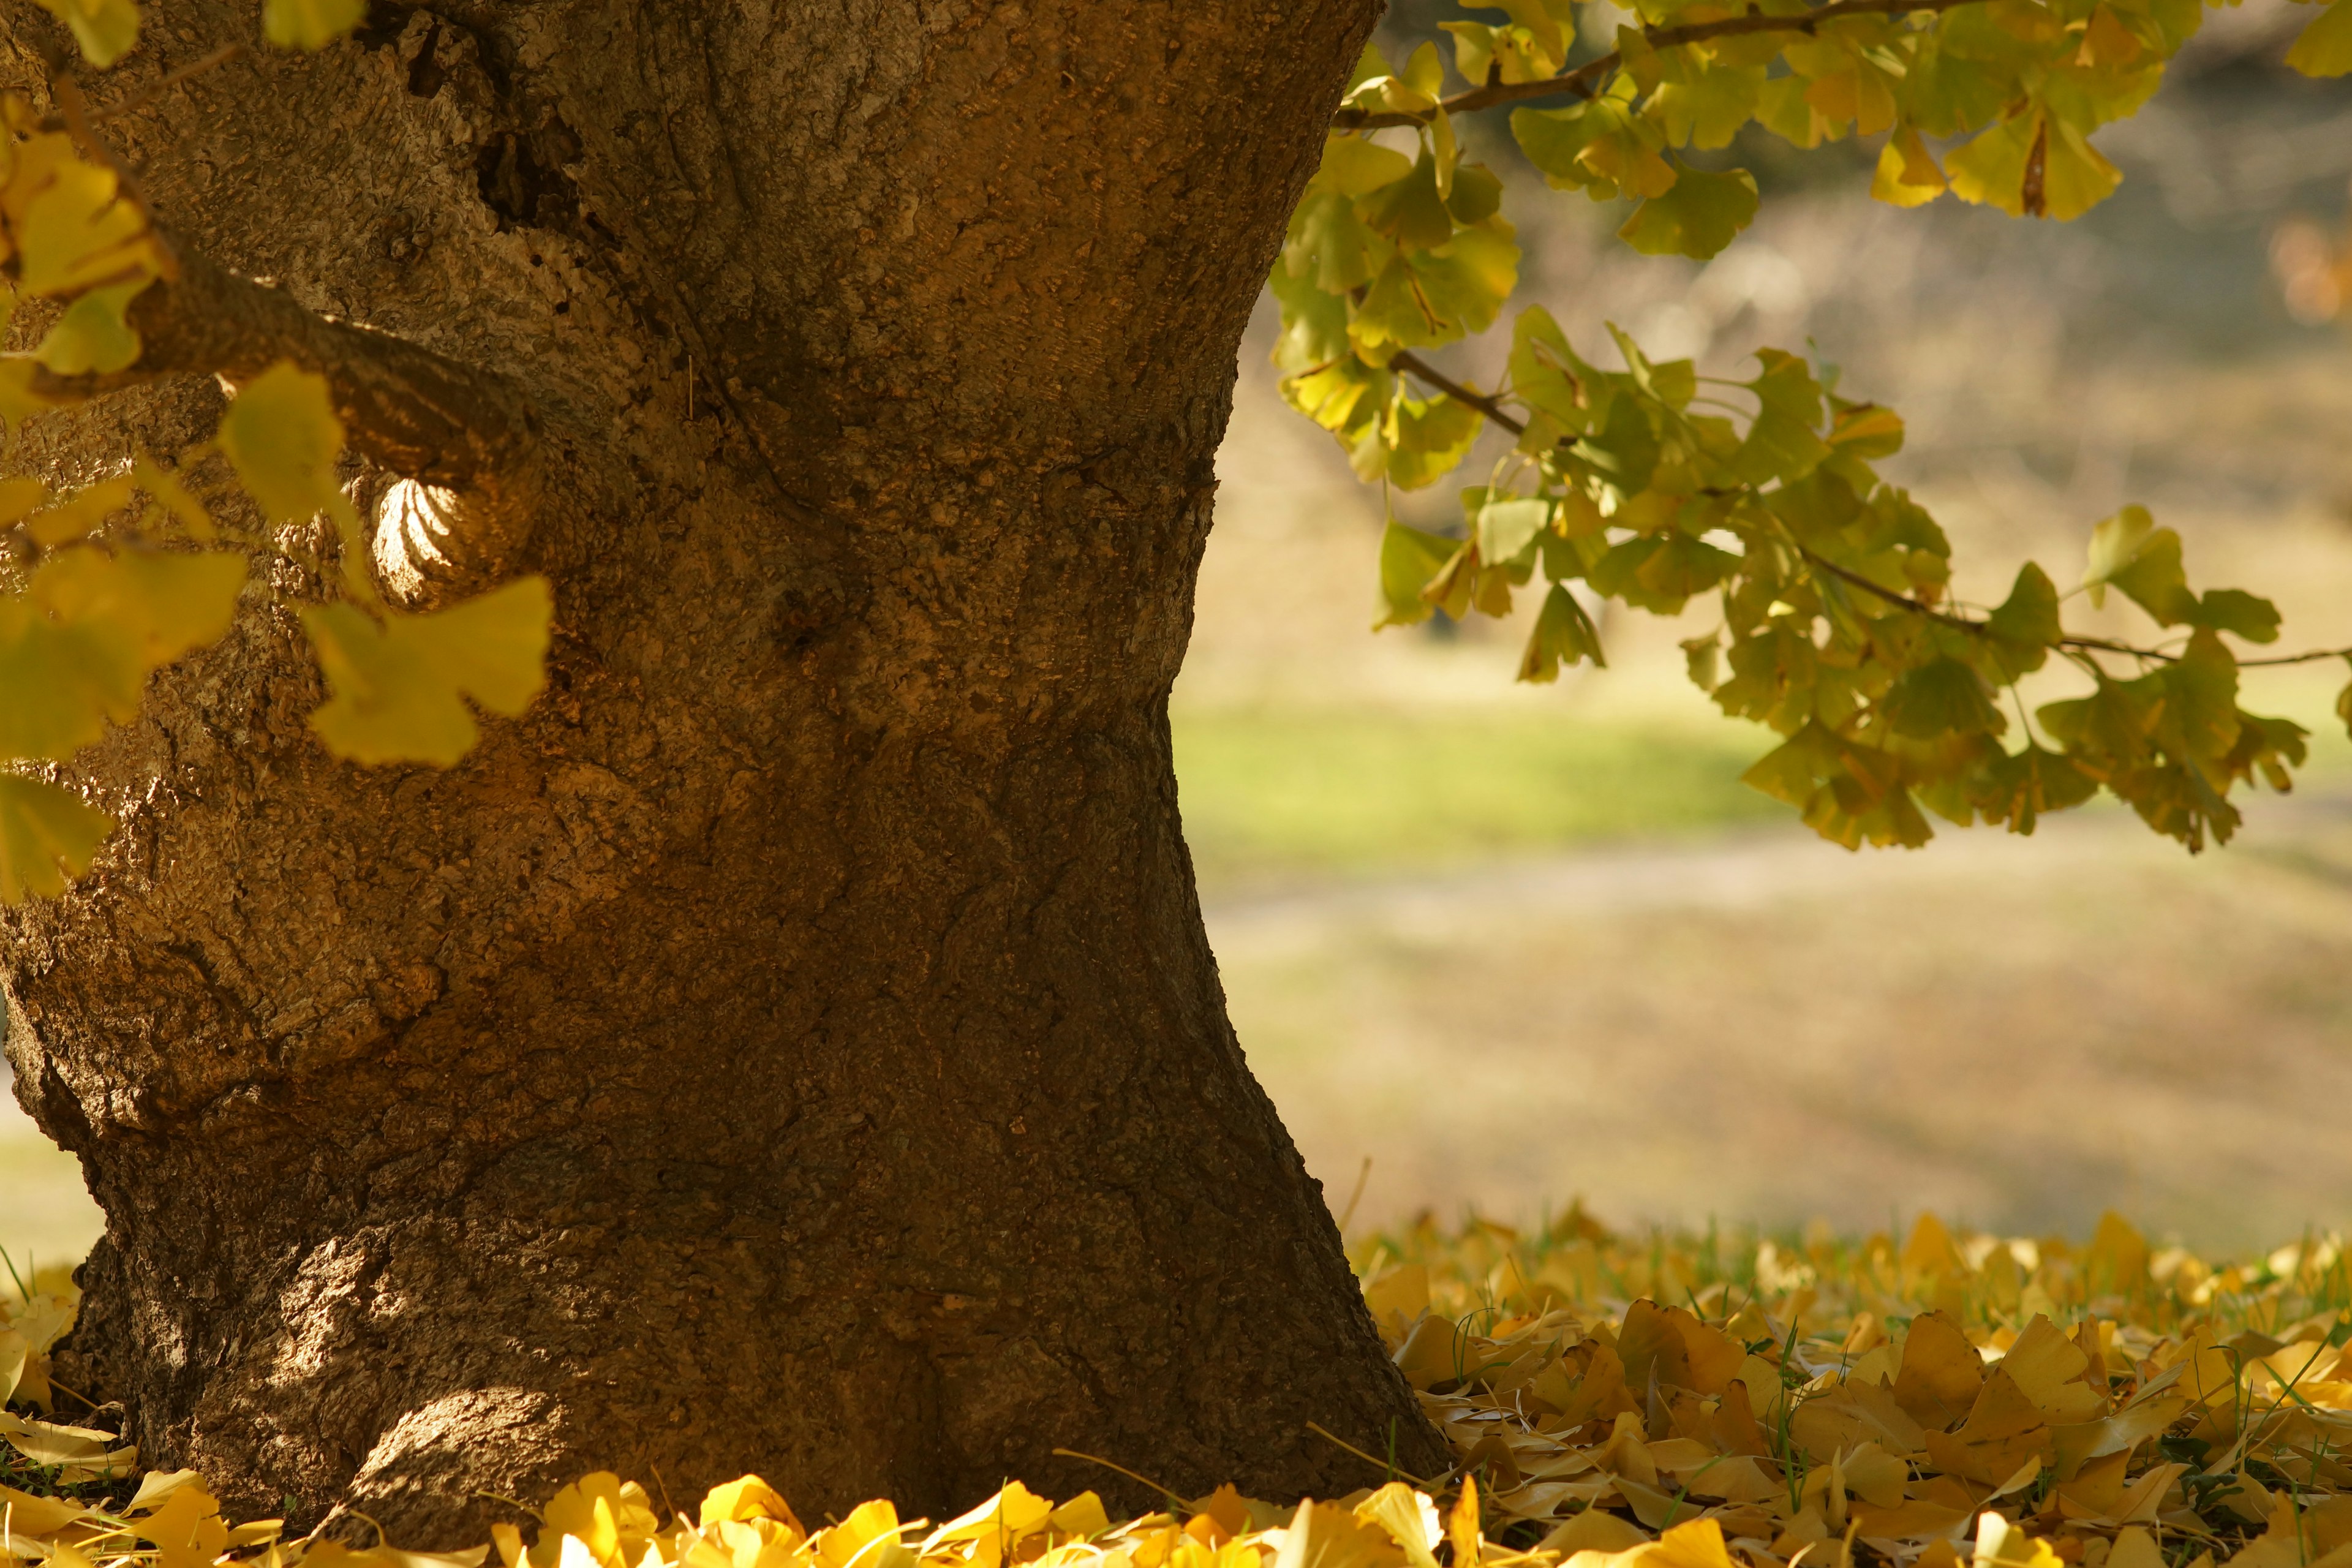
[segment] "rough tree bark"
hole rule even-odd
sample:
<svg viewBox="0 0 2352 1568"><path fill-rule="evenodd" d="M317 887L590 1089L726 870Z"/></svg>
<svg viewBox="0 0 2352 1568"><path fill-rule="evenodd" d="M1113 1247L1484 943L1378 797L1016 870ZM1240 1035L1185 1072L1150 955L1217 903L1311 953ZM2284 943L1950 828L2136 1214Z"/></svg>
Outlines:
<svg viewBox="0 0 2352 1568"><path fill-rule="evenodd" d="M186 253L279 287L249 329L336 376L347 412L417 363L283 311L284 300L392 334L528 403L529 482L495 472L501 435L425 477L457 489L438 527L462 576L468 493L531 498L529 534L487 528L488 570L541 569L557 583L557 641L546 698L449 773L338 764L304 735L318 688L282 601L254 593L228 644L161 677L147 716L93 750L86 773L127 823L85 888L0 924L19 1099L83 1163L106 1218L70 1370L122 1401L149 1462L201 1466L243 1507L359 1505L419 1547L481 1538L480 1491L526 1495L604 1465L689 1490L758 1467L813 1514L882 1492L936 1515L1019 1475L1049 1490L1136 1489L1050 1449L1085 1449L1189 1491L1232 1478L1266 1496L1348 1489L1380 1476L1302 1429L1310 1419L1423 1471L1444 1463L1363 1314L1325 1208L1229 1030L1178 824L1165 703L1183 648L1240 331L1374 5L1360 0L446 0L417 9L380 1L364 34L314 58L244 58L103 121ZM33 427L31 458L73 474L208 435L222 402L212 379L175 373ZM152 0L149 50L89 91L95 110L254 26L246 0ZM146 371L249 373L250 333L177 335L154 297ZM363 487L432 466L359 412ZM47 21L11 6L13 70L36 85ZM197 266L181 289L237 286Z"/></svg>

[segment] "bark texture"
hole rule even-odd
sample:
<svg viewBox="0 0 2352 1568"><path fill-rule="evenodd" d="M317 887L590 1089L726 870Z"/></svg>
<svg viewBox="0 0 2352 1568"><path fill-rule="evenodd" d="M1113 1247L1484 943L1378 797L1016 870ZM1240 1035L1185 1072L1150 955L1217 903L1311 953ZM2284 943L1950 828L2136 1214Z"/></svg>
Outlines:
<svg viewBox="0 0 2352 1568"><path fill-rule="evenodd" d="M1188 1492L1232 1479L1265 1496L1345 1490L1380 1476L1303 1430L1310 1420L1424 1472L1444 1462L1365 1318L1326 1212L1226 1023L1180 832L1164 704L1184 645L1240 331L1373 7L1359 0L448 0L427 11L378 4L364 35L312 59L241 59L107 122L176 236L299 302L504 376L525 396L547 490L517 561L556 580L559 637L547 697L449 773L339 764L303 733L318 689L285 607L306 573L281 563L223 647L161 677L148 715L93 750L85 773L127 824L84 889L0 923L19 1099L83 1163L105 1213L73 1369L124 1400L149 1462L200 1466L245 1507L358 1505L420 1548L481 1539L485 1491L527 1496L599 1465L660 1479L677 1497L756 1467L813 1516L882 1492L937 1515L1020 1475L1043 1489L1147 1497L1053 1447L1102 1455ZM64 474L208 435L221 401L209 379L179 374L33 427L33 457ZM155 0L142 60L90 92L97 108L253 26L247 3ZM43 22L16 8L14 59L29 79Z"/></svg>

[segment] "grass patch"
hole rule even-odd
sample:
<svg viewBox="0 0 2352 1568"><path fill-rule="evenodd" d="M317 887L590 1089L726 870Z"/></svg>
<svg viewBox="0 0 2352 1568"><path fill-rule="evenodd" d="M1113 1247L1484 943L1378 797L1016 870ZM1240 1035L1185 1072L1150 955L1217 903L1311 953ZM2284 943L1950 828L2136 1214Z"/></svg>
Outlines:
<svg viewBox="0 0 2352 1568"><path fill-rule="evenodd" d="M1173 739L1186 835L1204 883L1231 885L1304 874L1363 873L1441 867L1521 850L1552 848L1612 838L1681 833L1789 816L1786 809L1739 783L1739 774L1774 742L1763 730L1726 721L1702 728L1508 710L1446 713L1380 710L1257 710L1178 711Z"/></svg>

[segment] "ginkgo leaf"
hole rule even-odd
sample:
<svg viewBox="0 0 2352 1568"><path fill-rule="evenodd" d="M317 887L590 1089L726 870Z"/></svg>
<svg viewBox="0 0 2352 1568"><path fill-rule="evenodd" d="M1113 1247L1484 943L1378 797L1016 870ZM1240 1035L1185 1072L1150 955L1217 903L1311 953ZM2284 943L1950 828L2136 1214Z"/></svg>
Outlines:
<svg viewBox="0 0 2352 1568"><path fill-rule="evenodd" d="M2042 193L2044 216L2062 221L2071 220L2112 195L2121 181L2120 172L2091 144L2080 130L2062 120L2048 116L2045 139Z"/></svg>
<svg viewBox="0 0 2352 1568"><path fill-rule="evenodd" d="M48 504L50 492L46 483L33 477L0 479L0 528L15 525Z"/></svg>
<svg viewBox="0 0 2352 1568"><path fill-rule="evenodd" d="M1475 532L1478 542L1482 559L1489 563L1506 562L1518 555L1550 521L1557 504L1545 498L1516 498L1506 494L1487 499L1478 510L1475 521Z"/></svg>
<svg viewBox="0 0 2352 1568"><path fill-rule="evenodd" d="M72 792L40 780L12 774L0 774L0 904L17 905L30 897L55 897L71 879L86 873L97 848L115 826L112 817L89 806Z"/></svg>
<svg viewBox="0 0 2352 1568"><path fill-rule="evenodd" d="M10 445L23 421L53 406L52 403L33 390L34 379L42 368L31 355L0 355L0 426L4 426Z"/></svg>
<svg viewBox="0 0 2352 1568"><path fill-rule="evenodd" d="M1947 734L2000 734L2007 725L1983 679L1967 662L1944 656L1902 674L1882 700L1882 709L1896 733L1925 741Z"/></svg>
<svg viewBox="0 0 2352 1568"><path fill-rule="evenodd" d="M1945 168L1952 194L1971 204L1992 205L2014 217L2025 214L2024 190L2028 162L2040 132L2041 116L2033 111L2008 118L1947 155Z"/></svg>
<svg viewBox="0 0 2352 1568"><path fill-rule="evenodd" d="M220 424L218 442L243 483L272 523L300 522L336 504L341 494L334 480L333 465L342 447L343 431L331 407L324 377L281 361L243 387Z"/></svg>
<svg viewBox="0 0 2352 1568"><path fill-rule="evenodd" d="M121 197L114 171L76 159L56 163L49 183L27 202L18 226L19 284L28 294L60 295L123 279L125 273L150 275L153 265L146 219L135 205Z"/></svg>
<svg viewBox="0 0 2352 1568"><path fill-rule="evenodd" d="M2050 648L2063 634L2056 589L2040 565L2030 561L2021 567L2008 598L1987 617L1986 627L2004 673L2011 680L2037 669L2046 661Z"/></svg>
<svg viewBox="0 0 2352 1568"><path fill-rule="evenodd" d="M247 556L236 551L107 552L87 548L59 552L46 561L31 584L31 597L63 623L106 623L120 629L146 669L157 668L226 634L238 595L250 570Z"/></svg>
<svg viewBox="0 0 2352 1568"><path fill-rule="evenodd" d="M1646 200L1619 231L1620 237L1643 254L1679 254L1704 260L1720 252L1754 218L1759 202L1754 177L1743 169L1716 173L1683 167L1671 188Z"/></svg>
<svg viewBox="0 0 2352 1568"><path fill-rule="evenodd" d="M1915 207L1933 200L1948 189L1948 182L1915 128L1904 125L1892 133L1878 158L1870 192L1874 199L1900 207Z"/></svg>
<svg viewBox="0 0 2352 1568"><path fill-rule="evenodd" d="M159 466L142 451L136 455L131 478L137 488L146 492L198 541L210 542L216 531L208 510L173 472Z"/></svg>
<svg viewBox="0 0 2352 1568"><path fill-rule="evenodd" d="M1380 553L1381 616L1373 622L1375 629L1390 626L1418 624L1429 617L1433 607L1423 596L1423 590L1461 549L1459 542L1390 520L1383 534Z"/></svg>
<svg viewBox="0 0 2352 1568"><path fill-rule="evenodd" d="M133 485L128 478L118 478L82 488L61 500L24 518L26 531L41 546L51 548L77 540L99 528L107 517L129 505L133 496Z"/></svg>
<svg viewBox="0 0 2352 1568"><path fill-rule="evenodd" d="M2266 644L2277 640L2282 616L2273 601L2241 590L2223 588L2210 590L2192 600L2183 618L2192 625L2228 632L2250 642Z"/></svg>
<svg viewBox="0 0 2352 1568"><path fill-rule="evenodd" d="M366 764L416 761L447 767L471 749L479 732L465 698L493 712L513 717L523 711L542 683L553 603L548 580L531 575L440 612L415 615L390 612L379 622L348 603L304 608L300 614L333 695L310 719L313 728L334 754Z"/></svg>
<svg viewBox="0 0 2352 1568"><path fill-rule="evenodd" d="M1402 153L1358 136L1335 134L1328 137L1323 162L1310 186L1310 190L1324 189L1349 198L1366 195L1403 178L1413 171L1414 162Z"/></svg>
<svg viewBox="0 0 2352 1568"><path fill-rule="evenodd" d="M0 599L0 757L33 757L64 761L100 734L108 720L123 721L134 714L146 670L139 656L138 638L127 629L106 619L63 625L44 615L26 596Z"/></svg>
<svg viewBox="0 0 2352 1568"><path fill-rule="evenodd" d="M142 278L86 291L74 299L35 351L35 357L47 368L60 374L109 374L126 369L137 361L142 349L140 335L126 321L128 305L153 280Z"/></svg>
<svg viewBox="0 0 2352 1568"><path fill-rule="evenodd" d="M279 47L318 50L352 31L365 18L367 0L263 0L263 33L268 43Z"/></svg>
<svg viewBox="0 0 2352 1568"><path fill-rule="evenodd" d="M1541 684L1556 680L1561 664L1572 665L1589 658L1596 667L1605 668L1606 660L1596 627L1585 609L1564 585L1556 583L1549 589L1519 667L1517 679Z"/></svg>
<svg viewBox="0 0 2352 1568"><path fill-rule="evenodd" d="M218 1502L196 1481L174 1489L162 1504L137 1524L137 1532L155 1546L160 1568L209 1568L228 1545L229 1531L219 1513Z"/></svg>
<svg viewBox="0 0 2352 1568"><path fill-rule="evenodd" d="M2087 589L2093 607L2104 607L2105 585L2136 559L2158 531L2151 515L2144 506L2130 504L2095 526L2082 586Z"/></svg>
<svg viewBox="0 0 2352 1568"><path fill-rule="evenodd" d="M141 18L136 0L38 0L44 8L69 28L86 60L101 70L111 66L136 45Z"/></svg>
<svg viewBox="0 0 2352 1568"><path fill-rule="evenodd" d="M2289 67L2307 76L2319 78L2338 77L2352 71L2352 0L2336 0L2301 33L2284 58Z"/></svg>

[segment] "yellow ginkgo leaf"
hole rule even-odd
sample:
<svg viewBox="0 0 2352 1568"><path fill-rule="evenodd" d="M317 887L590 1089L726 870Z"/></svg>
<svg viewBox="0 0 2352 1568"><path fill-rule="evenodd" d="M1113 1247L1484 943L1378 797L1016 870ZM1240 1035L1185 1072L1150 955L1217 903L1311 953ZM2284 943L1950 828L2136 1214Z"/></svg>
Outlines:
<svg viewBox="0 0 2352 1568"><path fill-rule="evenodd" d="M4 427L10 444L24 420L52 406L49 401L32 390L33 380L42 367L29 355L0 355L0 427Z"/></svg>
<svg viewBox="0 0 2352 1568"><path fill-rule="evenodd" d="M1879 157L1871 188L1872 198L1900 207L1914 207L1933 200L1947 189L1947 181L1915 128L1904 126L1891 135Z"/></svg>
<svg viewBox="0 0 2352 1568"><path fill-rule="evenodd" d="M226 634L249 569L247 556L233 551L210 551L192 553L144 552L110 554L91 547L58 552L44 563L30 589L34 601L60 621L70 624L106 623L128 638L144 669L155 669Z"/></svg>
<svg viewBox="0 0 2352 1568"><path fill-rule="evenodd" d="M0 756L65 761L101 733L107 720L127 720L135 710L145 673L137 637L108 619L63 624L46 616L24 595L0 600Z"/></svg>
<svg viewBox="0 0 2352 1568"><path fill-rule="evenodd" d="M157 1547L160 1568L209 1568L228 1544L228 1529L220 1516L218 1502L196 1481L175 1489L162 1505L135 1526L138 1533Z"/></svg>
<svg viewBox="0 0 2352 1568"><path fill-rule="evenodd" d="M149 495L163 510L184 526L191 536L201 542L210 542L215 535L215 524L206 508L182 482L174 473L161 467L143 452L136 453L131 477L136 487Z"/></svg>
<svg viewBox="0 0 2352 1568"><path fill-rule="evenodd" d="M100 284L152 276L152 243L145 217L135 205L122 197L113 171L78 159L55 163L49 182L26 203L16 236L22 289L36 295L65 295Z"/></svg>
<svg viewBox="0 0 2352 1568"><path fill-rule="evenodd" d="M366 14L366 0L264 0L263 34L270 44L281 47L317 50L352 31Z"/></svg>
<svg viewBox="0 0 2352 1568"><path fill-rule="evenodd" d="M86 487L24 519L27 532L42 546L51 549L80 538L96 530L109 515L127 506L132 499L133 486L128 479L114 479Z"/></svg>
<svg viewBox="0 0 2352 1568"><path fill-rule="evenodd" d="M325 378L282 360L242 388L221 423L218 441L244 485L273 523L299 522L335 504L341 494L332 469L342 445L344 432L331 405Z"/></svg>
<svg viewBox="0 0 2352 1568"><path fill-rule="evenodd" d="M541 687L552 610L551 590L545 578L531 575L441 612L419 615L391 612L379 622L348 603L305 609L300 613L333 695L311 715L311 725L334 754L366 764L416 761L447 767L473 747L478 731L465 698L497 714L520 715Z"/></svg>
<svg viewBox="0 0 2352 1568"><path fill-rule="evenodd" d="M39 0L42 6L69 28L86 59L100 69L109 68L135 46L140 27L140 11L134 0Z"/></svg>
<svg viewBox="0 0 2352 1568"><path fill-rule="evenodd" d="M2336 0L2303 31L2284 57L2286 65L2306 76L2324 78L2341 76L2352 71L2352 0Z"/></svg>

